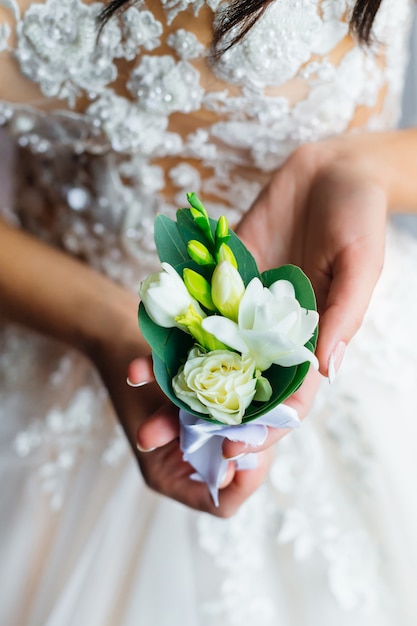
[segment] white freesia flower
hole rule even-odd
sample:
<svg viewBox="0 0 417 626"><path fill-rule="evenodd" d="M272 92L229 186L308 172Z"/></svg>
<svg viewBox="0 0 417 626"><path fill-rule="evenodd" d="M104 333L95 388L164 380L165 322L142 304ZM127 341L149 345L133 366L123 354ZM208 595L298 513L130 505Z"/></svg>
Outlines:
<svg viewBox="0 0 417 626"><path fill-rule="evenodd" d="M221 423L232 425L241 424L245 411L255 396L257 380L255 376L256 368L255 361L248 355L243 356L228 350L215 350L208 353L201 352L197 346L190 350L186 363L173 379L172 384L174 392L179 399L183 401L193 410L204 414L208 414Z"/></svg>
<svg viewBox="0 0 417 626"><path fill-rule="evenodd" d="M211 295L214 304L222 315L233 320L237 320L238 316L239 305L245 291L245 287L242 279L237 269L228 260L224 260L217 265L213 273L212 280L212 286Z"/></svg>
<svg viewBox="0 0 417 626"><path fill-rule="evenodd" d="M185 315L191 304L196 313L205 318L205 315L197 301L190 295L183 281L174 268L169 264L164 262L162 265L163 271L149 275L140 285L139 294L142 301L149 316L155 323L164 328L181 327L176 320L177 316Z"/></svg>
<svg viewBox="0 0 417 626"><path fill-rule="evenodd" d="M318 312L302 308L295 297L294 287L289 281L283 280L276 281L268 288L264 287L258 278L254 278L249 284L240 303L237 323L229 319L215 315L207 317L202 323L204 329L211 333L221 341L244 355L249 353L255 361L257 366L262 372L274 364L285 366L292 366L308 361L318 368L318 360L312 352L305 347L318 323Z"/></svg>

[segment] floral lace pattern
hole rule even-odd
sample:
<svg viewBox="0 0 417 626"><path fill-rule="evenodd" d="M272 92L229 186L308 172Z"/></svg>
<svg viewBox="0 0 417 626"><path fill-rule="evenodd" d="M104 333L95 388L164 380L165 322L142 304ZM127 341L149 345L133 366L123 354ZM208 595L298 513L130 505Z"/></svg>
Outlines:
<svg viewBox="0 0 417 626"><path fill-rule="evenodd" d="M53 343L46 344L44 338L33 335L22 329L9 328L0 335L0 367L2 390L2 401L0 411L0 446L11 440L13 450L22 465L32 467L52 510L59 510L63 505L71 476L83 456L96 449L103 465L114 467L127 457L128 445L110 409L107 394L86 362L77 354L69 353ZM36 404L25 402L25 395L18 392L24 380L27 396L38 395ZM35 391L42 388L41 398ZM42 356L38 355L41 348Z"/></svg>
<svg viewBox="0 0 417 626"><path fill-rule="evenodd" d="M417 253L415 242L401 233L389 233L387 245L390 271L385 276L384 286L378 285L363 326L349 346L341 371L330 389L323 383L312 411L299 430L279 442L276 457L269 474L269 483L251 497L227 524L207 516L199 521L199 543L213 560L222 586L206 598L203 612L226 624L251 623L253 606L262 607L265 612L259 620L265 626L277 624L282 613L289 606L288 623L317 623L296 613L292 614L294 598L279 597L274 607L268 589L275 581L270 559L277 561L292 592L304 585L311 587L315 578L326 583L329 595L346 617L346 624L351 624L352 612L362 625L402 623L403 607L399 606L390 571L390 555L379 522L380 510L374 508L375 491L386 489L384 471L386 459L380 457L374 439L365 425L374 409L377 430L397 404L392 398L410 393L415 377L416 367L403 368L417 348L417 337L404 341L404 335L413 323L412 294L407 287L411 282ZM393 323L395 304L402 303L406 311L400 323ZM389 323L392 331L389 343L383 340ZM406 270L401 259L405 250L410 261ZM397 279L404 267L404 282ZM236 585L236 572L244 572ZM278 582L274 592L279 594ZM402 376L394 377L399 370Z"/></svg>
<svg viewBox="0 0 417 626"><path fill-rule="evenodd" d="M272 3L246 38L224 54L219 63L210 67L205 46L194 33L183 27L190 9L197 16L206 4L217 20L225 6L218 0L163 0L163 19L140 2L107 24L97 38L97 19L102 3L83 4L81 0L50 0L31 4L22 15L16 0L1 0L9 21L0 25L0 54L14 57L24 77L37 84L42 96L63 103L53 117L33 108L0 104L0 121L15 134L21 151L27 152L16 189L27 188L27 180L39 180L35 196L48 199L55 208L54 224L49 226L48 240L86 258L91 264L128 284L132 278L131 268L124 273L119 266L136 264L134 275L149 268L154 252L142 224L150 225L156 211L172 212L190 185L205 198L212 214L226 213L234 223L259 192L269 172L279 166L292 150L301 144L348 130L359 106L369 107L368 127L374 129L395 123L405 57L405 39L394 37L394 33L406 29L411 1L384 0L375 24L375 47L347 49L337 64L331 54L346 38L352 0L306 0L297 3L287 0ZM71 179L67 179L64 165L54 185L47 185L33 154L44 153L46 160L57 153L70 163ZM28 216L27 194L17 194L16 211L23 225L46 237L42 221ZM86 184L83 169L71 164L83 154L103 155ZM186 116L195 128L179 131L170 125L172 115ZM167 37L168 52L157 53L163 42L165 29L178 17L183 21ZM120 251L110 265L106 252L110 243ZM61 224L71 224L74 210L78 227L64 233ZM385 107L378 107L379 98L386 87ZM101 215L99 223L90 216ZM12 44L12 28L17 40ZM85 245L86 232L91 242Z"/></svg>
<svg viewBox="0 0 417 626"><path fill-rule="evenodd" d="M282 0L272 3L248 36L225 54L215 66L209 66L206 42L190 29L194 21L183 19L188 14L201 15L209 8L215 21L222 14L222 0L161 0L161 14L140 1L106 25L98 39L96 20L103 3L84 4L81 0L49 0L32 3L22 14L16 0L0 0L7 21L0 23L0 57L16 61L23 76L39 88L38 107L0 101L0 124L16 139L17 171L15 206L3 216L49 242L68 251L114 279L135 288L141 276L153 270L156 259L152 236L154 215L159 211L169 215L184 202L184 192L192 189L202 195L212 216L226 214L233 224L250 205L269 176L297 146L354 128L357 109L367 109L366 127L371 130L392 126L396 121L406 55L406 36L412 0L383 0L375 25L375 38L380 44L367 48L344 46L353 0ZM270 475L270 485L259 491L228 525L207 517L200 520L200 545L222 571L223 587L216 603L209 599L202 607L205 615L231 625L246 623L277 624L260 555L290 552L298 563L316 559L323 566L331 594L343 608L368 610L381 605L383 593L380 549L361 520L336 515L336 510L353 509L340 499L332 479L323 479L327 451L322 449L313 429L304 428L300 439L284 443ZM88 376L68 391L68 401L51 391L49 406L38 407L15 432L5 434L19 462L37 462L40 485L56 510L62 506L71 472L101 430L100 414L107 401ZM345 396L326 420L324 440L340 454L350 481L360 478L367 489L372 482L372 450L354 418L355 400ZM7 378L11 397L18 397L22 377L44 385L53 391L77 374L78 366L58 353L48 382L38 380L18 356L24 351L16 338L2 335L6 351L0 359L0 376ZM116 466L128 449L119 430L110 427L101 439L103 463ZM6 423L7 413L15 409L5 399L0 422ZM240 570L239 585L233 585L236 568ZM265 516L252 515L253 509L264 509ZM321 488L311 490L311 480ZM248 593L254 601L247 606Z"/></svg>
<svg viewBox="0 0 417 626"><path fill-rule="evenodd" d="M231 626L254 620L257 614L262 625L277 624L276 604L272 602L269 590L271 573L269 558L278 559L290 578L295 563L301 572L313 562L318 569L316 575L325 575L329 594L343 610L366 616L383 607L388 611L392 599L384 581L384 555L378 537L372 536L360 517L365 513L357 502L358 490L354 489L361 466L368 464L368 482L372 483L372 450L367 448L367 455L359 459L347 458L352 451L358 457L366 444L355 426L355 412L344 414L342 404L338 401L327 443L334 454L346 454L345 476L347 491L340 490L340 483L326 472L328 452L314 425L304 422L302 430L281 441L278 454L270 473L270 484L257 492L227 525L209 517L201 518L199 526L199 542L210 555L219 571L222 587L215 595L215 599L207 599L202 611ZM237 571L242 572L239 576L239 585L234 584ZM263 515L256 515L254 511L263 511ZM287 598L279 600L285 606ZM333 413L332 405L328 412Z"/></svg>

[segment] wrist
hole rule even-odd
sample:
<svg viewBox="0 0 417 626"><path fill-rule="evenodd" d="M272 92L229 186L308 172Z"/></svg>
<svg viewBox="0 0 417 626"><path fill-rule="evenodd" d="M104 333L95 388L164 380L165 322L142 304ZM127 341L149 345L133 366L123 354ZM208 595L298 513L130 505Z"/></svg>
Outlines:
<svg viewBox="0 0 417 626"><path fill-rule="evenodd" d="M417 182L415 158L417 147L417 130L413 129L382 132L371 132L347 135L342 136L334 140L340 155L341 160L352 164L360 175L371 184L378 187L386 195L387 209L390 213L407 212L417 212Z"/></svg>
<svg viewBox="0 0 417 626"><path fill-rule="evenodd" d="M150 348L143 338L138 325L137 314L139 301L138 296L125 288L101 276L100 285L96 285L96 289L89 299L87 310L83 316L80 349L92 361L99 366L103 359L111 359L127 367L130 361L139 356L143 356L150 353Z"/></svg>
<svg viewBox="0 0 417 626"><path fill-rule="evenodd" d="M135 356L150 353L138 329L137 318L138 297L132 293L81 262L60 251L50 247L25 233L10 227L0 221L0 267L7 267L8 271L0 274L0 310L4 318L32 329L64 343L78 350L95 362L101 352L106 351L110 354L123 347L124 354Z"/></svg>

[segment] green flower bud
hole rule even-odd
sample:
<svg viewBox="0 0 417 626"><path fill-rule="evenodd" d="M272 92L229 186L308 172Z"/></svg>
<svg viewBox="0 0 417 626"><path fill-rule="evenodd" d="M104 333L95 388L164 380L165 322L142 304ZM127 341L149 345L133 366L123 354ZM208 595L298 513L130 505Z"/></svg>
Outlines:
<svg viewBox="0 0 417 626"><path fill-rule="evenodd" d="M256 390L255 395L253 399L257 401L264 402L268 401L272 395L272 388L270 383L267 378L266 378L261 375L261 372L258 368L255 373L256 381Z"/></svg>
<svg viewBox="0 0 417 626"><path fill-rule="evenodd" d="M238 271L229 261L226 260L217 265L213 273L211 294L214 304L222 315L237 322L238 318L239 304L245 292L245 287L242 279Z"/></svg>
<svg viewBox="0 0 417 626"><path fill-rule="evenodd" d="M196 216L202 215L208 219L208 214L202 202L194 192L190 192L186 193L189 204L191 205L191 211L194 217L198 217Z"/></svg>
<svg viewBox="0 0 417 626"><path fill-rule="evenodd" d="M216 337L207 331L203 330L202 323L203 318L191 304L185 314L179 315L174 319L178 325L186 329L195 339L198 344L208 351L217 350L228 349L223 343L216 339Z"/></svg>
<svg viewBox="0 0 417 626"><path fill-rule="evenodd" d="M217 263L219 264L224 261L228 261L235 269L239 268L235 257L230 247L226 243L222 243L216 255L217 259Z"/></svg>
<svg viewBox="0 0 417 626"><path fill-rule="evenodd" d="M208 310L213 311L217 311L211 297L211 288L210 284L203 276L191 269L185 267L183 274L184 283L189 293L193 297Z"/></svg>
<svg viewBox="0 0 417 626"><path fill-rule="evenodd" d="M201 212L196 209L192 207L190 207L190 211L193 218L197 223L200 223L205 224L206 222L207 221L205 216L201 214Z"/></svg>
<svg viewBox="0 0 417 626"><path fill-rule="evenodd" d="M214 238L212 233L209 219L208 214L203 204L196 194L193 192L191 193L187 193L187 198L190 204L190 211L195 223L204 234L210 244L214 246Z"/></svg>
<svg viewBox="0 0 417 626"><path fill-rule="evenodd" d="M200 265L208 265L215 264L215 261L213 257L206 246L200 242L196 240L190 240L187 245L187 250L190 258Z"/></svg>
<svg viewBox="0 0 417 626"><path fill-rule="evenodd" d="M221 216L218 221L216 227L216 243L226 243L230 238L228 222L226 216Z"/></svg>

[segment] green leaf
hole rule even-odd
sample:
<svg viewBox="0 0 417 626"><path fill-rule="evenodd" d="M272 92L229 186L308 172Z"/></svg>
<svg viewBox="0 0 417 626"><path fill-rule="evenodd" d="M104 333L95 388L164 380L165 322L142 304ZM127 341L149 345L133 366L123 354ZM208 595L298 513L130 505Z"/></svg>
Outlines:
<svg viewBox="0 0 417 626"><path fill-rule="evenodd" d="M175 221L163 215L158 215L155 220L154 233L154 238L160 261L169 263L170 265L175 266L188 260L189 258L186 245L180 236L177 225Z"/></svg>
<svg viewBox="0 0 417 626"><path fill-rule="evenodd" d="M213 272L215 265L199 265L194 261L192 259L188 259L187 261L176 266L175 269L182 279L183 277L183 272L185 268L191 269L203 276L210 283Z"/></svg>
<svg viewBox="0 0 417 626"><path fill-rule="evenodd" d="M298 365L296 372L290 386L285 390L285 397L279 400L282 402L287 398L293 394L300 387L304 380L310 368L311 365L309 361Z"/></svg>
<svg viewBox="0 0 417 626"><path fill-rule="evenodd" d="M163 359L165 358L165 348L171 334L174 329L161 327L153 322L147 313L143 303L140 302L138 314L139 325L142 333L145 339L151 347L153 352Z"/></svg>
<svg viewBox="0 0 417 626"><path fill-rule="evenodd" d="M156 381L163 392L171 401L174 405L180 408L190 411L189 407L188 407L182 402L177 398L172 389L172 376L170 376L166 367L164 360L159 357L156 353L152 352L153 365L153 369Z"/></svg>
<svg viewBox="0 0 417 626"><path fill-rule="evenodd" d="M246 287L254 277L261 278L256 262L253 256L233 231L229 231L230 235L230 238L227 245L230 247L236 259L239 272Z"/></svg>
<svg viewBox="0 0 417 626"><path fill-rule="evenodd" d="M260 278L260 274L255 259L233 231L229 231L230 237L228 244L235 256L238 266L238 270L246 286L252 278L256 277ZM196 239L208 247L211 252L213 244L206 238L202 232L196 225L188 209L179 209L177 212L177 227L186 245L191 240ZM217 221L210 219L211 232L214 234L216 229Z"/></svg>
<svg viewBox="0 0 417 626"><path fill-rule="evenodd" d="M212 239L208 238L198 225L192 215L190 209L179 209L176 214L177 220L177 228L186 246L190 240L196 240L205 245L213 255L214 253L213 245L214 237L214 233L213 220L209 220L212 231Z"/></svg>
<svg viewBox="0 0 417 626"><path fill-rule="evenodd" d="M278 268L268 270L262 273L262 281L264 285L268 287L275 281L283 279L287 280L293 284L296 297L302 307L311 310L317 310L316 300L313 288L310 281L304 272L298 267L294 265L285 265Z"/></svg>
<svg viewBox="0 0 417 626"><path fill-rule="evenodd" d="M203 203L200 199L195 192L187 192L186 196L189 203L193 209L195 209L201 214L207 218L208 218L207 210L206 209Z"/></svg>
<svg viewBox="0 0 417 626"><path fill-rule="evenodd" d="M249 422L266 413L285 400L290 394L286 391L291 388L293 380L298 366L288 367L284 367L273 365L266 371L262 372L262 375L269 380L273 391L272 395L269 401L260 403L258 402L253 402L246 410L243 422Z"/></svg>
<svg viewBox="0 0 417 626"><path fill-rule="evenodd" d="M193 338L178 329L174 330L178 332L171 333L166 344L165 349L164 356L154 353L152 353L155 378L158 384L167 397L171 400L174 405L200 417L207 419L207 415L191 411L190 407L179 399L175 394L172 388L172 379L177 374L181 364L185 362L187 355L193 344Z"/></svg>

